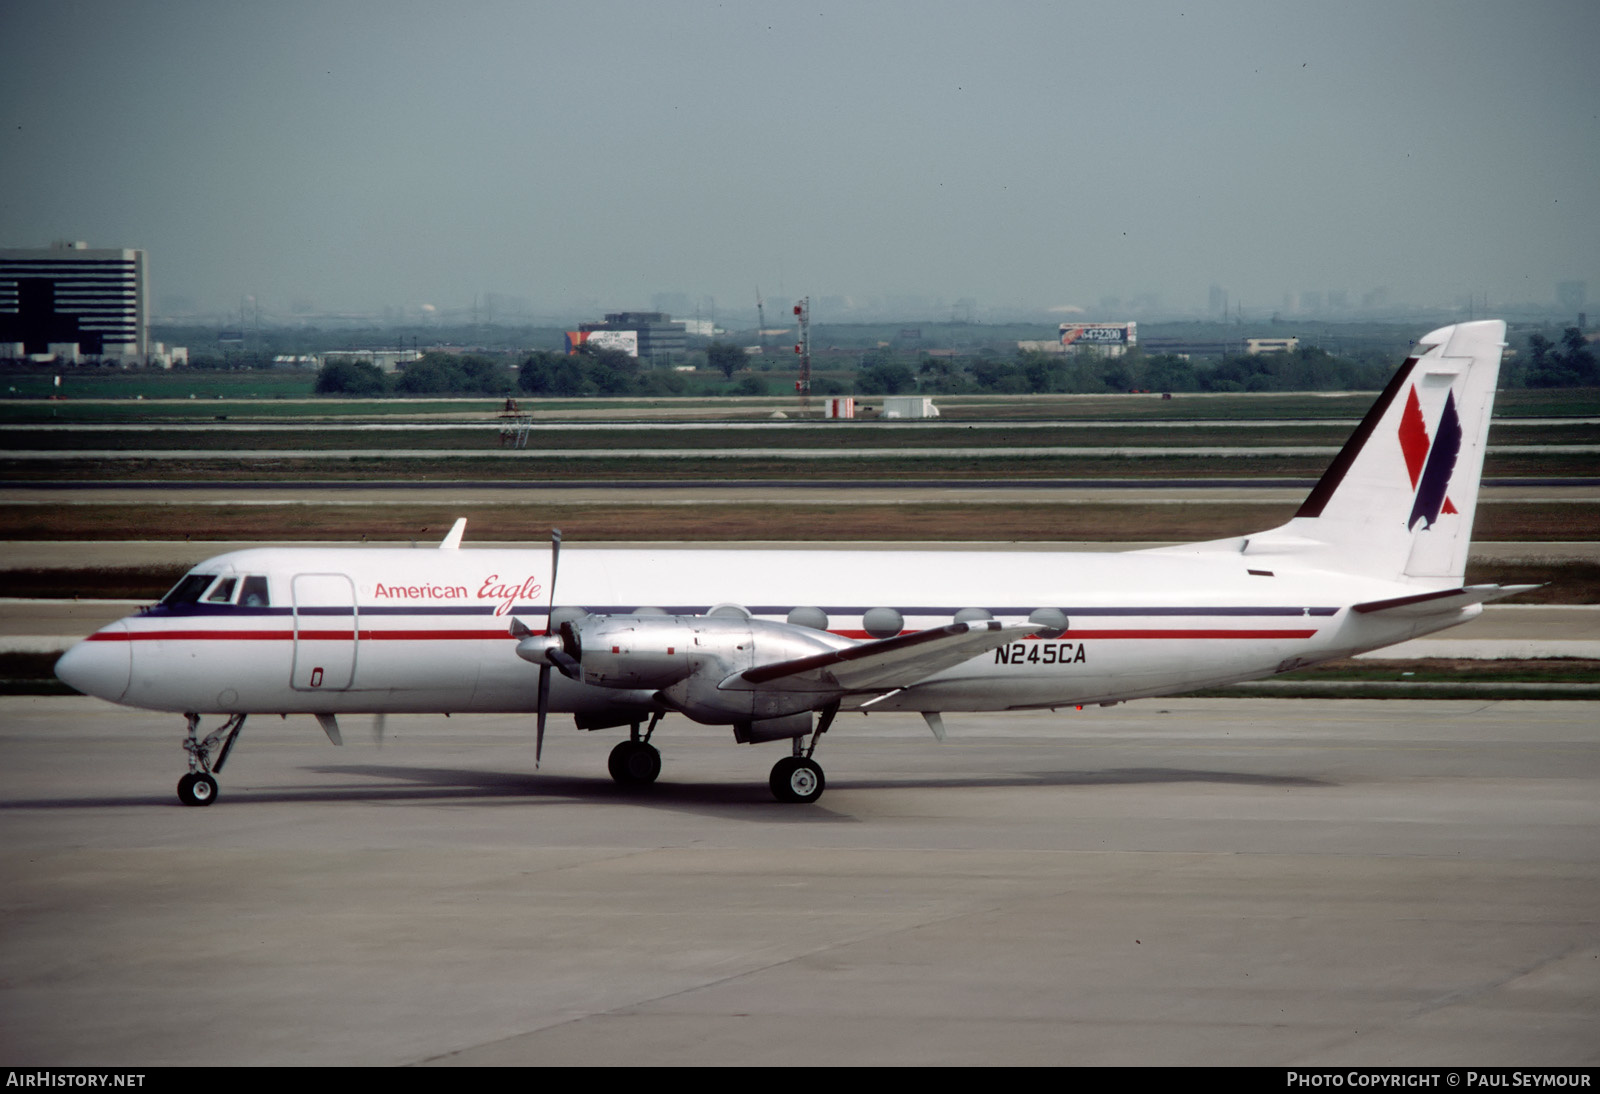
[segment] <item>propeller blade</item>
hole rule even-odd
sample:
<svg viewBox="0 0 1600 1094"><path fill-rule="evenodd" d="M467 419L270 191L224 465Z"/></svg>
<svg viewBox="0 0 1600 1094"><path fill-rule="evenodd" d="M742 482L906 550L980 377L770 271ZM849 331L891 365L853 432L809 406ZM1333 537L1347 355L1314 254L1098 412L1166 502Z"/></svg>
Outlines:
<svg viewBox="0 0 1600 1094"><path fill-rule="evenodd" d="M562 541L562 534L560 528L552 528L552 553L550 591L550 595L547 607L547 621L546 634L551 634L551 618L554 606L560 550Z"/></svg>
<svg viewBox="0 0 1600 1094"><path fill-rule="evenodd" d="M380 712L375 715L372 725L372 731L377 747L381 749L383 745L386 727L386 713Z"/></svg>
<svg viewBox="0 0 1600 1094"><path fill-rule="evenodd" d="M553 648L545 651L546 660L557 668L566 677L573 680L579 680L581 676L581 667L578 661L563 650Z"/></svg>
<svg viewBox="0 0 1600 1094"><path fill-rule="evenodd" d="M581 643L571 620L560 623L559 634L561 638L561 650L564 656L569 658L575 665L582 655Z"/></svg>
<svg viewBox="0 0 1600 1094"><path fill-rule="evenodd" d="M538 682L538 696L536 730L536 770L540 765L542 754L542 744L544 735L548 706L550 683L550 667L546 665L540 667Z"/></svg>
<svg viewBox="0 0 1600 1094"><path fill-rule="evenodd" d="M545 659L539 670L536 724L536 743L535 766L539 768L542 756L542 747L549 704L551 651L546 653ZM559 528L552 528L552 552L549 600L547 606L545 636L551 635L551 623L553 614L562 534ZM570 666L557 662L561 672L571 678L576 678Z"/></svg>

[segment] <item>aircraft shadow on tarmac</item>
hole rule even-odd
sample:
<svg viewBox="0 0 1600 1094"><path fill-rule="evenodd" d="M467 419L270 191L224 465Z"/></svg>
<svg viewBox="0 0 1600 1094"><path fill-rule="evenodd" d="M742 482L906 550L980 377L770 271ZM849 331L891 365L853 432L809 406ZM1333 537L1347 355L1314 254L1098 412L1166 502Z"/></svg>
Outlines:
<svg viewBox="0 0 1600 1094"><path fill-rule="evenodd" d="M798 809L774 801L764 783L658 782L640 787L622 787L605 777L544 775L445 768L418 768L368 764L308 768L324 775L357 775L393 781L393 786L375 786L360 784L307 790L305 797L326 800L348 796L356 800L409 800L487 798L526 803L543 799L580 800L670 807L761 806L763 811L802 816L818 811ZM892 779L839 778L831 791L908 789L1015 788L1212 783L1248 786L1313 788L1332 784L1308 777L1170 768L1128 768L1094 771L904 777Z"/></svg>
<svg viewBox="0 0 1600 1094"><path fill-rule="evenodd" d="M370 764L338 764L303 768L308 773L351 781L273 787L225 784L219 808L290 803L476 801L486 805L589 803L624 804L657 808L720 811L732 806L751 819L820 820L845 819L822 804L807 810L775 802L764 782L659 782L641 787L623 787L606 778ZM1302 776L1178 768L1143 767L1100 770L881 778L838 778L830 791L981 788L985 789L1159 785L1205 783L1249 787L1318 788L1336 785L1326 780ZM87 809L159 804L182 808L174 796L164 790L158 795L0 801L0 811L31 809ZM759 815L747 810L760 806Z"/></svg>

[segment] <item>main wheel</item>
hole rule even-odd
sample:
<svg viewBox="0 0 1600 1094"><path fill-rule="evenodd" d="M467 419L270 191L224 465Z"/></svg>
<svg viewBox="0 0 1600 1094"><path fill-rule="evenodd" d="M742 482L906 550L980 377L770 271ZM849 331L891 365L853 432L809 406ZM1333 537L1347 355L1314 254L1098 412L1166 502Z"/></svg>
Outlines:
<svg viewBox="0 0 1600 1094"><path fill-rule="evenodd" d="M619 743L612 751L608 759L608 769L614 780L623 785L646 785L654 782L661 772L661 755L652 745L630 739Z"/></svg>
<svg viewBox="0 0 1600 1094"><path fill-rule="evenodd" d="M206 806L213 803L218 793L218 785L213 777L208 774L190 773L180 779L177 789L179 799L185 806Z"/></svg>
<svg viewBox="0 0 1600 1094"><path fill-rule="evenodd" d="M825 787L825 779L821 767L810 758L789 756L779 761L772 769L769 784L774 797L780 802L793 803L814 803L822 794Z"/></svg>

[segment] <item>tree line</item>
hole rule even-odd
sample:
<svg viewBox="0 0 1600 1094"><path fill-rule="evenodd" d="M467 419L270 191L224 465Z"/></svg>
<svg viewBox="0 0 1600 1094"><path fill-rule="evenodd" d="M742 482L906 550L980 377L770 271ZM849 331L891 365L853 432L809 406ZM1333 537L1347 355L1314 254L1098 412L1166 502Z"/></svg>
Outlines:
<svg viewBox="0 0 1600 1094"><path fill-rule="evenodd" d="M881 351L867 354L857 375L857 391L875 394L1087 394L1137 391L1214 392L1356 390L1380 388L1394 368L1393 361L1365 361L1335 356L1311 346L1285 353L1231 356L1198 362L1169 354L1147 355L1135 347L1122 356L1066 355L1023 350L1010 357L982 355L964 359L923 356L916 368Z"/></svg>
<svg viewBox="0 0 1600 1094"><path fill-rule="evenodd" d="M1558 344L1537 333L1530 335L1528 342L1528 361L1522 380L1527 387L1563 387L1600 385L1600 365L1581 330L1574 326L1564 331Z"/></svg>
<svg viewBox="0 0 1600 1094"><path fill-rule="evenodd" d="M611 396L660 396L706 394L704 382L697 383L690 375L669 369L643 369L639 360L619 350L583 348L571 355L539 350L526 355L520 364L512 365L514 358L477 354L428 353L392 374L386 374L368 361L330 356L319 371L314 388L319 393L368 396L462 394L501 396L523 394L556 397ZM767 394L765 383L757 394Z"/></svg>
<svg viewBox="0 0 1600 1094"><path fill-rule="evenodd" d="M1187 392L1251 392L1379 390L1398 363L1388 354L1335 355L1316 347L1303 346L1289 352L1192 360L1169 354L1148 354L1136 346L1120 357L1076 356L1029 351L1006 354L982 351L963 357L905 354L886 347L862 353L852 371L832 368L812 381L813 395L1110 393L1136 391ZM316 392L349 395L531 395L543 397L773 395L792 392L793 371L752 372L743 348L714 342L706 354L712 369L696 373L648 367L622 351L585 347L570 355L540 350L525 355L517 365L506 355L428 353L392 375L356 358L329 357L317 376ZM1501 387L1559 387L1600 385L1600 365L1581 331L1570 327L1557 342L1532 333L1523 352L1503 369Z"/></svg>

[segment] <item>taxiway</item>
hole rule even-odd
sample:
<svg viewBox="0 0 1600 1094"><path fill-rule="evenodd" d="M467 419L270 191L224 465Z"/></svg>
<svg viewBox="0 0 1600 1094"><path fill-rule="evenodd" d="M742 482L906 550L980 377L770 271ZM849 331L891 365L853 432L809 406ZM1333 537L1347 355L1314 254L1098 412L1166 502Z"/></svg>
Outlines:
<svg viewBox="0 0 1600 1094"><path fill-rule="evenodd" d="M1600 1051L1600 721L1589 703L1150 700L1101 711L949 717L950 741L935 744L915 716L843 717L820 749L830 788L815 807L774 804L764 782L774 752L674 718L657 734L667 763L660 783L642 793L621 791L603 773L611 736L556 729L534 773L530 719L392 717L381 750L353 722L336 750L308 718L251 719L210 809L178 806L181 721L77 698L0 699L0 1059L9 1065L342 1064L917 1064L1596 1065Z"/></svg>

